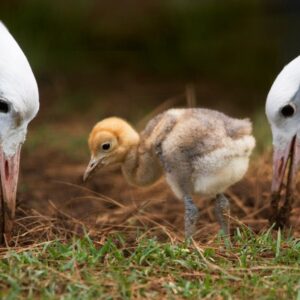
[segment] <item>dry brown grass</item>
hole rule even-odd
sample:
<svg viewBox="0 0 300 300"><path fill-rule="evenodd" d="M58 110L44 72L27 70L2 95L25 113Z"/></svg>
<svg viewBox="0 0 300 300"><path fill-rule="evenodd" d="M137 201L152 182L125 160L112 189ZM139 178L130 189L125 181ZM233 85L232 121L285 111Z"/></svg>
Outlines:
<svg viewBox="0 0 300 300"><path fill-rule="evenodd" d="M163 178L154 185L146 188L140 188L129 186L123 178L119 169L110 169L99 171L85 186L81 182L81 176L84 170L85 165L64 165L60 168L61 162L59 158L51 168L46 166L33 172L28 172L26 179L27 191L23 192L18 211L13 242L14 246L28 245L58 238L65 240L76 234L82 235L84 227L88 230L90 234L98 239L115 232L122 232L134 236L137 229L160 239L183 240L183 203L175 197L165 182ZM248 225L255 233L268 228L271 171L270 154L259 157L253 158L252 167L245 179L231 188L227 193L231 200L232 232L238 226ZM201 213L195 240L209 245L215 241L219 228L215 218L213 199L205 199L197 197L195 199ZM299 226L300 202L296 196L291 219L295 236L299 235Z"/></svg>

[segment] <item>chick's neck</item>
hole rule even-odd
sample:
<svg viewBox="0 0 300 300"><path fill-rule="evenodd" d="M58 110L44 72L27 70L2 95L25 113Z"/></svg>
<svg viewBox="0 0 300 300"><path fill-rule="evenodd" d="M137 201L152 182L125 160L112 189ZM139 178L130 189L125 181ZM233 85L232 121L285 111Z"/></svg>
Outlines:
<svg viewBox="0 0 300 300"><path fill-rule="evenodd" d="M157 157L153 149L152 145L147 145L145 141L139 139L139 141L130 147L124 161L122 165L122 171L126 179L130 184L140 186L146 186L152 184L160 178L162 174L162 169Z"/></svg>

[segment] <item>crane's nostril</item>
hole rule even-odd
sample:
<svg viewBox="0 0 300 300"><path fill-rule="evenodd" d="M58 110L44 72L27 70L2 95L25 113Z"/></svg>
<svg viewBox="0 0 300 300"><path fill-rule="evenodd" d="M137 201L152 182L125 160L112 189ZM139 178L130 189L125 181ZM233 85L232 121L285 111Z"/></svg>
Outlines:
<svg viewBox="0 0 300 300"><path fill-rule="evenodd" d="M5 162L5 177L7 181L9 178L9 174L10 176L9 171L9 165L7 159Z"/></svg>

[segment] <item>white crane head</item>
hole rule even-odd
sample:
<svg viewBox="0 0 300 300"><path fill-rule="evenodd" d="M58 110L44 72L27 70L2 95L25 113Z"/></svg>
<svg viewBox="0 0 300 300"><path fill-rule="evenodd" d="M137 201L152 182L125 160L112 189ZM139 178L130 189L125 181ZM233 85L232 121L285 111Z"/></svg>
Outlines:
<svg viewBox="0 0 300 300"><path fill-rule="evenodd" d="M6 204L10 212L7 218L12 220L14 216L16 194L19 168L20 152L21 146L25 140L28 124L34 118L38 111L39 107L39 97L37 84L27 59L15 40L3 24L0 21L0 175L1 179L2 203ZM12 222L8 222L4 227L11 227ZM5 228L4 231L9 232L11 228Z"/></svg>
<svg viewBox="0 0 300 300"><path fill-rule="evenodd" d="M285 66L275 80L268 95L266 105L266 114L272 129L274 151L273 156L273 173L272 192L280 192L289 160L290 158L290 170L288 178L288 184L294 185L300 157L300 55L298 57Z"/></svg>

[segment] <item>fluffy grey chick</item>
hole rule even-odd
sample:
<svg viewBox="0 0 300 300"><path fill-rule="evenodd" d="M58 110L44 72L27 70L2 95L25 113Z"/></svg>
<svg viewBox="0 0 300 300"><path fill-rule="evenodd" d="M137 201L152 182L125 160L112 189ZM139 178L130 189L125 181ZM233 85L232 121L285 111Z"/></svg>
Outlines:
<svg viewBox="0 0 300 300"><path fill-rule="evenodd" d="M196 230L196 225L199 215L198 209L191 198L195 194L216 198L216 212L218 220L225 235L229 235L229 202L223 193L232 185L242 179L248 168L250 155L255 145L255 140L252 134L252 126L249 120L234 119L216 111L205 109L170 109L158 115L149 122L143 132L139 134L124 120L114 117L105 119L96 124L89 135L89 145L91 152L91 159L84 175L84 181L97 167L120 163L125 177L129 183L140 186L150 185L160 178L164 173L168 183L176 196L184 201L185 209L185 231L186 237L190 237Z"/></svg>

